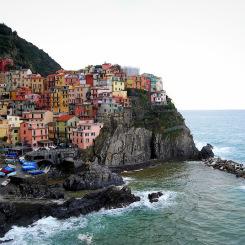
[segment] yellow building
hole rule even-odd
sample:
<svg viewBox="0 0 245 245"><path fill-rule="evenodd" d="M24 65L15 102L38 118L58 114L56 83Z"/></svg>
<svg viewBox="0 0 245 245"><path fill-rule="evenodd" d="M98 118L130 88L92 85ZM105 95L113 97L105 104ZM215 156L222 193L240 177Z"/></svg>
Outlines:
<svg viewBox="0 0 245 245"><path fill-rule="evenodd" d="M125 90L125 82L119 79L116 78L112 80L112 92L116 92L120 91Z"/></svg>
<svg viewBox="0 0 245 245"><path fill-rule="evenodd" d="M7 139L9 144L15 145L20 142L20 137L19 130L20 132L20 127L11 127L9 130L8 139Z"/></svg>
<svg viewBox="0 0 245 245"><path fill-rule="evenodd" d="M118 91L112 92L112 96L115 97L119 97L125 99L127 99L127 91L125 91L121 90L123 91Z"/></svg>
<svg viewBox="0 0 245 245"><path fill-rule="evenodd" d="M52 91L50 101L51 105L51 111L54 113L67 113L69 112L68 93L68 86L64 86L62 87L58 87L54 88L53 93Z"/></svg>
<svg viewBox="0 0 245 245"><path fill-rule="evenodd" d="M137 82L141 82L139 81L141 80L139 76L130 76L128 77L127 78L127 79L125 83L126 88L133 88L133 89L137 88Z"/></svg>
<svg viewBox="0 0 245 245"><path fill-rule="evenodd" d="M44 93L45 78L44 78L39 75L35 75L31 77L31 83L32 93L40 94Z"/></svg>
<svg viewBox="0 0 245 245"><path fill-rule="evenodd" d="M9 125L7 120L2 118L0 120L0 139L1 139L3 140L6 136L6 141L8 136L9 130Z"/></svg>
<svg viewBox="0 0 245 245"><path fill-rule="evenodd" d="M61 74L57 74L55 77L55 87L62 87L66 85L65 82L65 74L63 73L59 73Z"/></svg>
<svg viewBox="0 0 245 245"><path fill-rule="evenodd" d="M8 110L9 100L0 100L0 116L6 116L8 113L7 114Z"/></svg>

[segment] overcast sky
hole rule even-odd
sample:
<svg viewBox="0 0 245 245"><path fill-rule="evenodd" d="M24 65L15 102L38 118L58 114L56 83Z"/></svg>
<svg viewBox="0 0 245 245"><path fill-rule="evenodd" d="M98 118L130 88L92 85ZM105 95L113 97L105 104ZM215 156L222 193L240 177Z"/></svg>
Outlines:
<svg viewBox="0 0 245 245"><path fill-rule="evenodd" d="M18 32L19 35L45 51L65 69L77 69L89 64L100 64L106 62L139 67L141 72L153 73L163 78L164 87L179 109L245 109L245 1L241 0L123 0L43 0L36 1L30 0L0 0L1 15L0 20Z"/></svg>

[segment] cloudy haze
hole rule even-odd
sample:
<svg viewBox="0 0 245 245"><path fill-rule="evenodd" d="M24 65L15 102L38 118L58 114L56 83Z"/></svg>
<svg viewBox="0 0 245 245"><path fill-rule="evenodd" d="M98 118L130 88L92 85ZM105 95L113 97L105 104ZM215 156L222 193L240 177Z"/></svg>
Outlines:
<svg viewBox="0 0 245 245"><path fill-rule="evenodd" d="M125 65L140 67L141 72L153 73L162 77L164 82L164 87L180 109L245 109L245 68L245 1L232 0L228 1L209 0L122 0L41 0L37 1L29 0L10 0L6 1L0 0L1 13L0 20L18 32L19 35L50 54L64 69L77 69L89 64L99 64L105 61Z"/></svg>

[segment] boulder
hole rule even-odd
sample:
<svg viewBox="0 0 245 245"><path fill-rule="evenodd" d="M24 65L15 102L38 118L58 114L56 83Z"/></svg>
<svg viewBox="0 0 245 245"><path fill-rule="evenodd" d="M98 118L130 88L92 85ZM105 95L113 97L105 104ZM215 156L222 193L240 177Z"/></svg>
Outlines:
<svg viewBox="0 0 245 245"><path fill-rule="evenodd" d="M205 145L207 146L202 147L202 148L199 154L200 159L204 159L213 158L214 156L213 150L213 146L210 144Z"/></svg>
<svg viewBox="0 0 245 245"><path fill-rule="evenodd" d="M163 195L163 193L161 192L156 192L154 193L155 192L148 194L148 198L151 203L154 202L158 202L159 197Z"/></svg>
<svg viewBox="0 0 245 245"><path fill-rule="evenodd" d="M107 187L111 185L116 185L116 186L124 184L122 177L116 174L111 172L108 167L104 166L102 166L96 163L94 163L90 164L84 165L83 169L79 173L72 175L65 180L64 183L64 187L66 190L75 191L88 189L86 190L93 190L102 188Z"/></svg>

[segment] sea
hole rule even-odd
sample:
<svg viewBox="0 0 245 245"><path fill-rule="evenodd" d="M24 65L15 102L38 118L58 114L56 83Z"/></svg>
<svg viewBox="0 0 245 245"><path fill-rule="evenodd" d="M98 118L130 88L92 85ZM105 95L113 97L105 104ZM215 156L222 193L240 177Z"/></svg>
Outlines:
<svg viewBox="0 0 245 245"><path fill-rule="evenodd" d="M50 244L54 245L75 244L114 245L171 244L175 245L182 244L205 244L220 245L245 244L245 179L237 178L233 175L210 168L199 162L187 162L163 163L156 167L123 173L124 180L131 188L133 192L141 197L141 201L134 203L126 208L110 210L103 210L83 216L62 220L58 220L52 217L45 217L29 227L14 227L5 235L4 239L14 239L6 244L35 245L43 245ZM226 159L231 159L241 163L245 163L245 111L234 110L230 111L181 111L193 135L196 144L199 149L207 143L213 144L216 155ZM150 204L147 198L148 194L160 190L163 194L157 203Z"/></svg>

